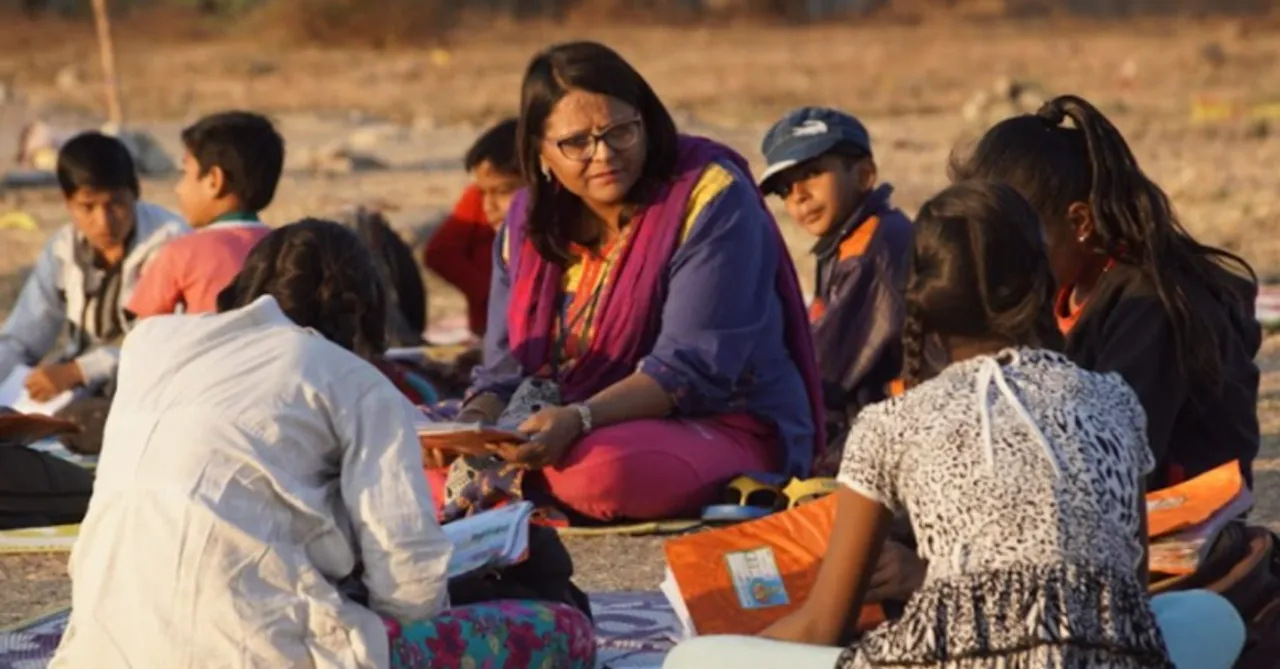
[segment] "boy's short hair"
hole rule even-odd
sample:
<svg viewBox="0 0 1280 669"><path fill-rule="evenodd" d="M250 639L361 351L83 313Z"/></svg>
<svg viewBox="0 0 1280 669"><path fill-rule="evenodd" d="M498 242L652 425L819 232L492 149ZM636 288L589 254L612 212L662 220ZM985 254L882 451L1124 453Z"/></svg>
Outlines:
<svg viewBox="0 0 1280 669"><path fill-rule="evenodd" d="M228 111L204 117L183 131L181 137L184 146L199 166L202 176L215 166L221 169L225 179L224 194L235 195L244 209L255 213L267 208L273 199L283 170L284 154L284 140L270 121L262 115L243 111Z"/></svg>
<svg viewBox="0 0 1280 669"><path fill-rule="evenodd" d="M492 127L479 137L467 152L464 161L465 169L469 172L475 170L482 162L488 162L497 170L505 174L520 175L520 167L516 149L518 119L509 118Z"/></svg>
<svg viewBox="0 0 1280 669"><path fill-rule="evenodd" d="M95 131L78 134L63 145L58 154L56 169L56 178L65 197L70 198L81 188L103 191L125 190L138 197L140 193L140 185L133 158L124 144L117 139Z"/></svg>

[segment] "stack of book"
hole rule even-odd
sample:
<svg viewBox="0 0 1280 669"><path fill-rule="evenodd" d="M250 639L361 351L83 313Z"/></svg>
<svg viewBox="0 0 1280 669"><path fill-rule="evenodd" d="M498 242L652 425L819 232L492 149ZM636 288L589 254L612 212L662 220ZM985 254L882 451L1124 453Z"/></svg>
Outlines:
<svg viewBox="0 0 1280 669"><path fill-rule="evenodd" d="M1149 568L1152 573L1175 576L1193 573L1200 568L1224 527L1240 518L1252 508L1254 500L1250 489L1245 485L1238 463L1232 462L1178 485L1148 494L1148 534L1150 538Z"/></svg>

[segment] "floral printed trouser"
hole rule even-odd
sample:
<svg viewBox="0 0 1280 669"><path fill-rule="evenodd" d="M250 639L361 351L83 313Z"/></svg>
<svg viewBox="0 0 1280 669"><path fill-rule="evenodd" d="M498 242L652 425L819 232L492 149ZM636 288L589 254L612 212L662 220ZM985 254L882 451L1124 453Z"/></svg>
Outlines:
<svg viewBox="0 0 1280 669"><path fill-rule="evenodd" d="M529 601L498 601L449 609L430 620L398 626L390 623L392 669L592 669L595 661L595 647L592 623L583 613L566 604Z"/></svg>

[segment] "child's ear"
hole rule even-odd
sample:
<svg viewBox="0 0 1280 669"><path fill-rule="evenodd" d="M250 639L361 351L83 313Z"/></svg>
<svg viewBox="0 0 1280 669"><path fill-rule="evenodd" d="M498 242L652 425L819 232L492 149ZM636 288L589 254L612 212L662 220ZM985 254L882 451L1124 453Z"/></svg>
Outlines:
<svg viewBox="0 0 1280 669"><path fill-rule="evenodd" d="M874 188L878 179L878 169L873 159L869 157L861 160L855 165L855 177L860 192L868 192Z"/></svg>
<svg viewBox="0 0 1280 669"><path fill-rule="evenodd" d="M204 179L210 193L211 197L215 199L223 196L226 188L226 176L224 171L218 166L213 166L204 174Z"/></svg>
<svg viewBox="0 0 1280 669"><path fill-rule="evenodd" d="M1066 220L1072 231L1076 241L1083 245L1089 245L1095 237L1095 225L1091 208L1086 202L1077 201L1069 205L1066 215Z"/></svg>

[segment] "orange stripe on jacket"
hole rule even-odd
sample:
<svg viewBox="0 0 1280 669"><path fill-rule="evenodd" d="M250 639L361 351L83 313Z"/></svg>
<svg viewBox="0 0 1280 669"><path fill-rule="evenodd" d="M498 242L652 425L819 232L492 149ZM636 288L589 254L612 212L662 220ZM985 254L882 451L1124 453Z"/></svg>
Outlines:
<svg viewBox="0 0 1280 669"><path fill-rule="evenodd" d="M879 223L879 217L871 217L859 226L846 238L838 246L837 259L841 261L862 256L866 251L874 235Z"/></svg>

